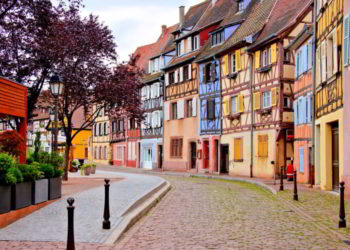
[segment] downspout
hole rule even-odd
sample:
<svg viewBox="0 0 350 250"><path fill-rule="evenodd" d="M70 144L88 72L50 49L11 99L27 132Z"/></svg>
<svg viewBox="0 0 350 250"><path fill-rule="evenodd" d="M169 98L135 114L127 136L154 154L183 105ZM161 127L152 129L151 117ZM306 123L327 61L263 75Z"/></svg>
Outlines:
<svg viewBox="0 0 350 250"><path fill-rule="evenodd" d="M316 5L314 1L313 12L313 30L312 43L312 47L313 55L312 53L313 61L313 70L312 75L313 79L312 98L312 149L312 165L313 173L314 177L311 179L316 181L315 178L316 173L315 168L315 131L316 109L316 90L315 92L316 86L316 10ZM310 183L314 185L316 184L314 183Z"/></svg>
<svg viewBox="0 0 350 250"><path fill-rule="evenodd" d="M215 54L213 58L214 60L214 61L218 59L219 60L219 81L220 99L219 97L220 103L220 131L218 143L219 144L217 148L218 149L217 156L218 156L217 159L218 165L217 163L218 169L218 173L221 174L221 143L222 125L222 111L221 94L221 62L220 58L221 57L217 58Z"/></svg>
<svg viewBox="0 0 350 250"><path fill-rule="evenodd" d="M250 72L250 87L251 103L251 143L251 150L250 148L251 154L250 173L250 178L253 178L253 167L254 151L253 153L254 147L254 136L253 134L254 130L255 116L253 106L254 105L253 102L254 101L253 94L253 54L251 53L249 53L249 59L248 59L250 63L249 62Z"/></svg>
<svg viewBox="0 0 350 250"><path fill-rule="evenodd" d="M164 112L165 96L165 82L160 76L159 80L162 84L163 92L163 104L162 108L163 124L162 143L163 145L162 149L163 147L162 154L162 171L164 171L164 162L165 164L164 159L165 161L164 157L165 153L164 154L165 150L165 143L164 139L165 129Z"/></svg>

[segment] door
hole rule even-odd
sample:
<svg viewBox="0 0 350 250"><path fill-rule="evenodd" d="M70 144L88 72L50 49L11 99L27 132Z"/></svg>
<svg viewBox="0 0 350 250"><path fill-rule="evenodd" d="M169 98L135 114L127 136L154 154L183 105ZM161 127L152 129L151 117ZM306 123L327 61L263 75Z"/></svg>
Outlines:
<svg viewBox="0 0 350 250"><path fill-rule="evenodd" d="M152 148L145 148L144 151L144 161L143 168L148 169L152 169Z"/></svg>
<svg viewBox="0 0 350 250"><path fill-rule="evenodd" d="M158 161L159 163L158 168L162 168L163 166L162 167L163 161L162 163L163 159L163 147L164 146L160 145L158 147Z"/></svg>
<svg viewBox="0 0 350 250"><path fill-rule="evenodd" d="M229 159L229 146L227 145L222 145L221 148L221 162L220 173L228 173Z"/></svg>
<svg viewBox="0 0 350 250"><path fill-rule="evenodd" d="M339 191L339 132L338 123L332 125L332 182L333 190L338 191Z"/></svg>
<svg viewBox="0 0 350 250"><path fill-rule="evenodd" d="M312 147L309 147L309 151L308 149L309 155L308 157L309 161L309 184L314 185L315 185L315 173L314 166L312 164Z"/></svg>
<svg viewBox="0 0 350 250"><path fill-rule="evenodd" d="M204 141L203 144L204 142L203 149L203 153L204 169L210 168L209 167L209 141Z"/></svg>
<svg viewBox="0 0 350 250"><path fill-rule="evenodd" d="M197 149L196 151L196 142L192 142L190 143L191 149L191 168L194 169L196 168L196 157L197 159L196 153Z"/></svg>
<svg viewBox="0 0 350 250"><path fill-rule="evenodd" d="M88 159L88 148L86 146L85 151L84 158L87 159Z"/></svg>

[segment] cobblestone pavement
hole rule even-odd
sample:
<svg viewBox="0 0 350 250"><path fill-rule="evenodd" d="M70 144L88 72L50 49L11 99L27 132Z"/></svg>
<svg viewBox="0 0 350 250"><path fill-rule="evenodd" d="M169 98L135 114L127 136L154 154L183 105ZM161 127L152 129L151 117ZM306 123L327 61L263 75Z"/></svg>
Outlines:
<svg viewBox="0 0 350 250"><path fill-rule="evenodd" d="M76 250L97 249L101 250L106 249L202 249L350 249L350 236L348 229L340 229L336 227L338 219L338 197L321 192L303 190L299 194L299 202L291 201L292 192L287 191L274 195L267 191L251 184L226 181L220 181L202 178L193 178L169 176L161 176L169 180L174 188L164 197L162 201L128 231L115 246L107 246L95 244L78 244ZM12 250L27 249L65 249L65 243L9 242L0 242L0 249Z"/></svg>
<svg viewBox="0 0 350 250"><path fill-rule="evenodd" d="M121 220L122 215L128 207L152 189L161 184L164 180L156 176L149 176L133 174L98 171L99 174L124 178L124 180L116 182L112 182L110 188L110 197L111 231L102 230L102 226L104 203L104 187L102 186L83 192L74 195L75 201L75 215L74 219L75 229L75 238L76 242L94 243L102 243L106 241L111 234L113 229L117 227ZM62 199L31 214L0 230L0 240L25 241L55 241L64 242L67 237L67 204L66 199Z"/></svg>

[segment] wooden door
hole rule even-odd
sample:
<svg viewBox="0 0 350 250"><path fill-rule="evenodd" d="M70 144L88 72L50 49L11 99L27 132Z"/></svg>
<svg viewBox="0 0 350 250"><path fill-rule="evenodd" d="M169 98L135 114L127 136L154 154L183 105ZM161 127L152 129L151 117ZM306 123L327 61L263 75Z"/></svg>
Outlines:
<svg viewBox="0 0 350 250"><path fill-rule="evenodd" d="M197 149L196 148L196 142L191 142L191 146L190 144L191 148L191 168L194 169L196 168L196 157L197 159L196 153Z"/></svg>
<svg viewBox="0 0 350 250"><path fill-rule="evenodd" d="M209 168L209 141L204 141L203 149L203 153L204 167L205 169Z"/></svg>
<svg viewBox="0 0 350 250"><path fill-rule="evenodd" d="M220 173L228 173L229 165L229 146L227 145L222 145L221 148L221 166Z"/></svg>
<svg viewBox="0 0 350 250"><path fill-rule="evenodd" d="M332 126L332 182L333 190L339 191L339 131L338 124L336 124Z"/></svg>

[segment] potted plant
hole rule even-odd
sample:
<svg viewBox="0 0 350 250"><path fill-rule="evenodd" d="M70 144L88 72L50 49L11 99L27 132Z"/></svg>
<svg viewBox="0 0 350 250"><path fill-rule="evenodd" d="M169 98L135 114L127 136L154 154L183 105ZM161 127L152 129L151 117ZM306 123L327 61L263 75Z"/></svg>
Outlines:
<svg viewBox="0 0 350 250"><path fill-rule="evenodd" d="M49 178L53 178L54 174L54 168L52 165L48 164L33 164L37 166L38 170L42 172L43 174L43 178L38 180L35 180L32 187L33 187L32 194L32 203L33 205L38 204L44 202L48 200L49 192Z"/></svg>
<svg viewBox="0 0 350 250"><path fill-rule="evenodd" d="M18 182L14 185L12 185L11 202L11 209L14 210L20 209L31 205L32 203L32 186L34 181L43 177L43 173L38 170L37 166L33 165L20 165L20 164L16 166L22 174L24 182L18 183Z"/></svg>
<svg viewBox="0 0 350 250"><path fill-rule="evenodd" d="M91 166L91 174L95 174L96 172L96 164L90 164Z"/></svg>
<svg viewBox="0 0 350 250"><path fill-rule="evenodd" d="M84 175L89 176L91 172L91 165L89 164L84 164L82 168L83 168L84 174Z"/></svg>
<svg viewBox="0 0 350 250"><path fill-rule="evenodd" d="M55 167L54 168L54 173L53 178L49 178L49 200L53 200L56 199L61 198L62 194L62 181L61 176L62 176L64 171L60 168L57 166Z"/></svg>

